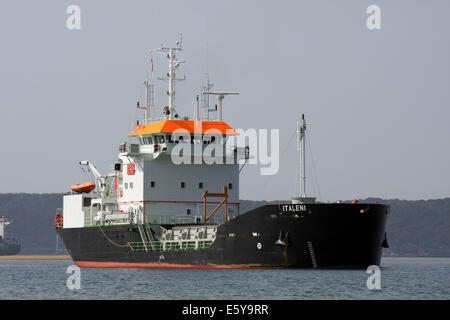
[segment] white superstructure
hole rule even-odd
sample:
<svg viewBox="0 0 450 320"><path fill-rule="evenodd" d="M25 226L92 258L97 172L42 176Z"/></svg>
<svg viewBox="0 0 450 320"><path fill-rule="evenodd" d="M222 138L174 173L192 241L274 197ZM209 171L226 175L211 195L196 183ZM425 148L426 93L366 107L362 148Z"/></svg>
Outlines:
<svg viewBox="0 0 450 320"><path fill-rule="evenodd" d="M167 224L204 224L204 201L201 195L206 191L219 194L225 186L227 190L227 220L239 215L239 160L249 157L244 148L228 145L227 141L234 138L238 133L222 121L222 101L225 96L237 92L210 92L211 85L207 79L207 89L201 92L201 101L208 101L208 106L203 103L203 107L208 109L206 121L200 120L198 102L193 121L186 117L181 118L175 108L175 82L182 79L176 79L175 71L183 61L177 59L175 53L181 52L181 39L175 48L160 48L152 51L166 53L169 61L168 84L169 105L162 108L161 117L150 117L154 107L153 86L147 79L144 83L146 91L145 106L137 108L145 110L145 123L137 123L135 129L127 135L136 141L120 145L114 172L107 175L101 175L91 162L83 160L80 164L88 167L95 177L96 188L91 192L81 192L65 196L63 227L70 228L110 224L136 223ZM210 221L224 223L224 208L220 208ZM207 199L207 211L211 212L222 199ZM209 95L217 96L218 105L214 110L209 109ZM209 111L216 111L216 119L210 120Z"/></svg>
<svg viewBox="0 0 450 320"><path fill-rule="evenodd" d="M4 240L6 238L5 227L6 226L10 224L11 222L10 220L4 217L0 217L0 240Z"/></svg>

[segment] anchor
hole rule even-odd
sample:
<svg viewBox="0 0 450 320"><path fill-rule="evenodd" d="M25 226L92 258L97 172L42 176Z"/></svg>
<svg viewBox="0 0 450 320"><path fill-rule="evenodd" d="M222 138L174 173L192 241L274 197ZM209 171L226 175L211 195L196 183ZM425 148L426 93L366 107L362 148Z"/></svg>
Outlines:
<svg viewBox="0 0 450 320"><path fill-rule="evenodd" d="M280 233L278 238L275 243L275 244L283 246L289 246L290 243L289 238L290 240L289 232L287 232L284 236L283 233L280 229Z"/></svg>
<svg viewBox="0 0 450 320"><path fill-rule="evenodd" d="M387 235L385 231L384 238L384 239L382 243L382 247L385 248L389 248L389 245L387 239Z"/></svg>

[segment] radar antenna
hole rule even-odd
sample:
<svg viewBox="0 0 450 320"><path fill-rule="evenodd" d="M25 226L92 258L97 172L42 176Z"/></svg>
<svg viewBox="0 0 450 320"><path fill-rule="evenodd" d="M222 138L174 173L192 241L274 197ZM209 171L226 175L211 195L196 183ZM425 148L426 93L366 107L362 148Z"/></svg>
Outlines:
<svg viewBox="0 0 450 320"><path fill-rule="evenodd" d="M239 92L212 92L209 90L213 87L212 83L210 83L208 74L206 74L206 86L202 88L206 91L202 92L202 94L206 96L204 97L209 97L209 95L213 95L217 96L217 102L216 107L214 110L210 110L209 107L209 98L205 99L207 116L208 120L210 120L209 117L209 112L213 111L217 111L217 116L216 120L218 121L222 121L223 117L222 110L223 99L228 95L239 95Z"/></svg>

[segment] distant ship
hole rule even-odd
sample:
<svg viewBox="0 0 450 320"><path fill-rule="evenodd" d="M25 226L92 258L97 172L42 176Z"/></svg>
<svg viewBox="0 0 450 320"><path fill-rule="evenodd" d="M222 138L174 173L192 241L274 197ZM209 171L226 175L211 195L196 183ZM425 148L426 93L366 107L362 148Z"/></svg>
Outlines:
<svg viewBox="0 0 450 320"><path fill-rule="evenodd" d="M20 252L21 246L17 238L8 238L6 235L6 228L4 228L12 222L12 221L4 217L0 217L0 255L14 255Z"/></svg>
<svg viewBox="0 0 450 320"><path fill-rule="evenodd" d="M258 268L365 268L370 265L380 265L382 248L387 246L385 228L390 209L388 205L353 203L319 203L305 194L305 139L306 123L303 115L297 128L301 159L301 193L290 202L263 206L244 213L239 212L239 179L240 165L251 157L248 146L228 149L226 141L238 133L222 120L222 102L226 95L238 93L211 91L212 85L208 80L197 99L194 118L180 117L175 107L175 71L182 62L174 54L181 52L181 40L175 47L154 49L169 58L169 70L167 74L169 103L163 108L160 116L154 117L153 84L145 81L145 105L136 107L145 110L145 119L128 134L137 142L120 144L118 158L113 172L103 176L90 161L80 161L81 165L89 168L95 177L95 182L72 186L72 194L64 196L63 215L55 216L55 228L75 263L81 267ZM186 155L193 163L174 164L171 153L179 146L187 147ZM222 163L211 163L204 150L214 146L223 159ZM217 104L211 108L208 101L211 96L217 96Z"/></svg>

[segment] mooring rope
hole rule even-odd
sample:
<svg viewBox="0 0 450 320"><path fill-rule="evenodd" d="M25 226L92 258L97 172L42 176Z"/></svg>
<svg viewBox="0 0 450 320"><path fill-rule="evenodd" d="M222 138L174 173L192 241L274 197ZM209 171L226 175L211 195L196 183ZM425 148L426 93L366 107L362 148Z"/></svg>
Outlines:
<svg viewBox="0 0 450 320"><path fill-rule="evenodd" d="M105 233L102 229L101 225L99 228L107 240L114 245L118 247L128 247L129 245L129 243L128 243L125 245L120 245L111 240Z"/></svg>

